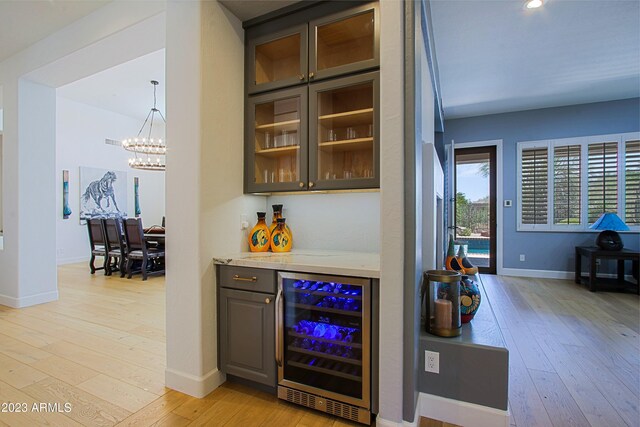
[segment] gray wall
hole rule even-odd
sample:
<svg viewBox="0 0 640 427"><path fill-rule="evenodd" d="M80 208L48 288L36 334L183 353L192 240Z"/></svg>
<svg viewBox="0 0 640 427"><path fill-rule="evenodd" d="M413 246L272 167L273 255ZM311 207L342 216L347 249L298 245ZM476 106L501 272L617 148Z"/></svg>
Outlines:
<svg viewBox="0 0 640 427"><path fill-rule="evenodd" d="M640 131L640 97L623 100L516 112L450 120L445 121L444 142L448 144L453 140L457 143L499 139L503 139L503 165L504 199L513 200L513 208L497 207L503 210L503 268L511 268L562 271L574 271L574 246L593 245L597 234L590 232L516 232L517 220L517 178L516 174L517 152L516 145L518 141L524 141ZM638 233L622 233L625 247L637 250L640 246L640 238ZM519 254L526 254L526 262L519 261Z"/></svg>

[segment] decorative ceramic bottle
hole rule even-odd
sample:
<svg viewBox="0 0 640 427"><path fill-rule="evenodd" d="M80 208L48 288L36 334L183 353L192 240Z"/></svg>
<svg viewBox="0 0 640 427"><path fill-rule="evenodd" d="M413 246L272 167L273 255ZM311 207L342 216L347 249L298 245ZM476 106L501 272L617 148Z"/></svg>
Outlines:
<svg viewBox="0 0 640 427"><path fill-rule="evenodd" d="M272 205L273 211L273 217L271 225L269 226L269 230L272 235L273 233L276 228L277 224L277 219L282 217L283 204L276 204ZM292 233L290 227L286 224L285 223L285 228L291 237L292 237Z"/></svg>
<svg viewBox="0 0 640 427"><path fill-rule="evenodd" d="M258 221L251 231L249 235L249 246L251 252L268 252L270 245L270 234L269 229L265 222L266 212L257 212Z"/></svg>
<svg viewBox="0 0 640 427"><path fill-rule="evenodd" d="M285 218L277 218L277 225L272 234L270 239L271 243L271 249L274 253L281 252L287 252L291 251L292 244L292 240L291 236L286 229Z"/></svg>
<svg viewBox="0 0 640 427"><path fill-rule="evenodd" d="M461 319L462 323L467 323L471 321L475 315L479 307L481 300L481 295L478 284L472 280L467 275L463 275L462 278L460 290L460 303Z"/></svg>

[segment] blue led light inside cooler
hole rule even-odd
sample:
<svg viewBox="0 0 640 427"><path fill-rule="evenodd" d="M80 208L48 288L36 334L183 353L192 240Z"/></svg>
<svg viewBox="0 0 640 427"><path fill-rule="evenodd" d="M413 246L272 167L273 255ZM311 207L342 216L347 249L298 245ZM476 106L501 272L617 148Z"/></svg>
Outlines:
<svg viewBox="0 0 640 427"><path fill-rule="evenodd" d="M299 335L289 344L293 347L337 357L359 360L360 350L353 350L352 343L360 343L360 329L342 325L340 320L331 321L331 313L350 312L360 312L361 308L362 287L334 282L298 280L289 286L296 290L292 296L296 304L314 306L321 310L327 309L327 316L315 320L300 320L290 328ZM318 358L303 361L310 366L318 365Z"/></svg>
<svg viewBox="0 0 640 427"><path fill-rule="evenodd" d="M293 289L308 290L310 293L298 293L296 296L296 302L300 304L309 305L314 305L321 308L327 308L350 311L360 311L361 307L360 300L362 293L362 288L349 285L331 282L315 282L300 280L293 283ZM332 295L323 295L325 294L334 294Z"/></svg>

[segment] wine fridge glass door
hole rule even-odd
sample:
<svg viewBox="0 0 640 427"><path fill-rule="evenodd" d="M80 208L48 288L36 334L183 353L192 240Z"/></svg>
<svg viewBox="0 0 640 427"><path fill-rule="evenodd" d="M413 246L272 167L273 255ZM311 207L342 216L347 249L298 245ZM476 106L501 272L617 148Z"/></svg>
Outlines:
<svg viewBox="0 0 640 427"><path fill-rule="evenodd" d="M283 273L279 273L279 285L282 292L282 300L280 353L279 383L326 396L349 403L365 407L370 403L370 281L363 279Z"/></svg>

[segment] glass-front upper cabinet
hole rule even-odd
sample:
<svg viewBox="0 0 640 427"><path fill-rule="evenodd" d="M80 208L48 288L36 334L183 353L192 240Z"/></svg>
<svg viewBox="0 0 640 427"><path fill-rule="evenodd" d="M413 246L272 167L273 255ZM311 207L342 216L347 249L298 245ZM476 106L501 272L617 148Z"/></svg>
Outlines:
<svg viewBox="0 0 640 427"><path fill-rule="evenodd" d="M307 81L308 58L307 47L307 25L306 24L251 39L248 45L248 62L247 85L249 94L302 83Z"/></svg>
<svg viewBox="0 0 640 427"><path fill-rule="evenodd" d="M321 190L330 189L374 188L379 187L379 72L371 72L350 77L311 84L310 89L310 127L309 188Z"/></svg>
<svg viewBox="0 0 640 427"><path fill-rule="evenodd" d="M307 106L307 85L296 88L250 97L248 103L245 135L249 137L245 155L245 174L246 192L259 192L303 190L307 188Z"/></svg>
<svg viewBox="0 0 640 427"><path fill-rule="evenodd" d="M312 21L309 26L310 38L309 79L314 80L367 69L379 66L379 22L378 3L373 3L354 8Z"/></svg>

